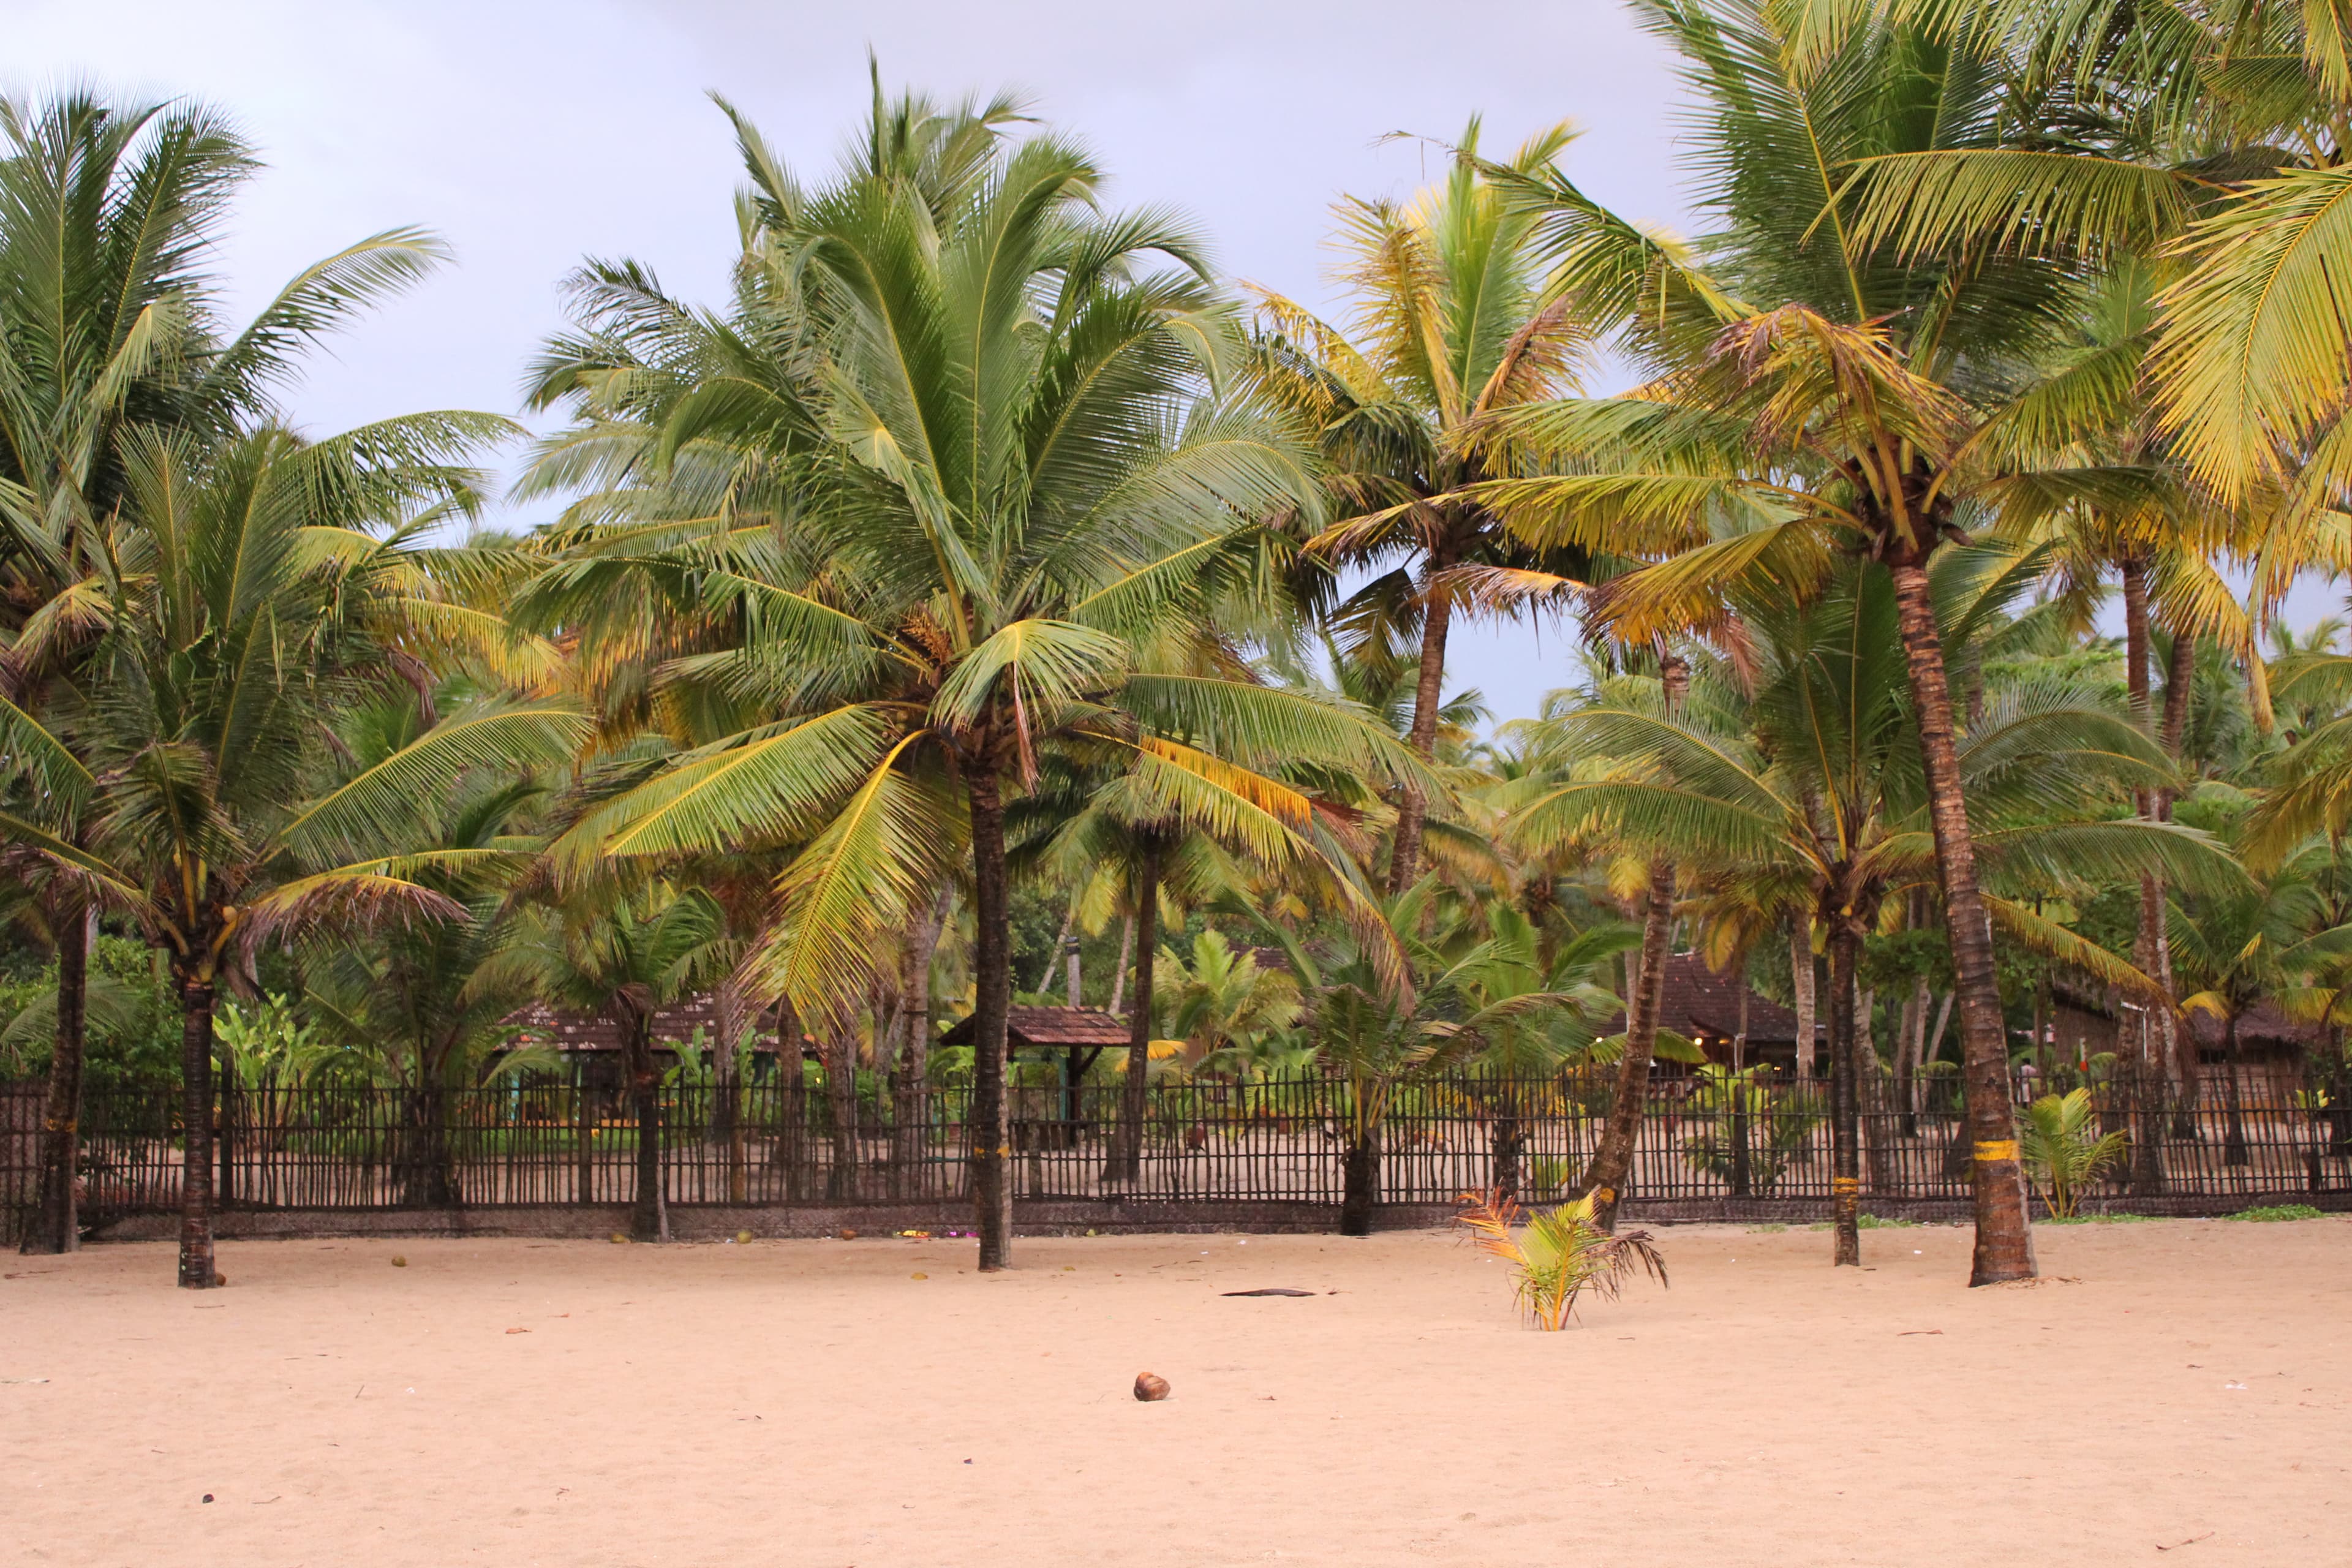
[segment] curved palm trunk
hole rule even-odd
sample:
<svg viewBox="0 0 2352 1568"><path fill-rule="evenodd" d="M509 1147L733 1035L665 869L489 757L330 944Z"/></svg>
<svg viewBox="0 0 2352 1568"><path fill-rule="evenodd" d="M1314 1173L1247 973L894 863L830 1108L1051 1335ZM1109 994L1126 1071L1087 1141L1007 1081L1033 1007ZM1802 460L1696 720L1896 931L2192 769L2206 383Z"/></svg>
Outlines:
<svg viewBox="0 0 2352 1568"><path fill-rule="evenodd" d="M1140 1184L1143 1134L1147 1105L1152 996L1154 992L1158 901L1163 846L1157 835L1146 835L1137 881L1133 931L1137 939L1134 970L1135 993L1118 1121L1105 1174L1107 1179L1132 1185Z"/></svg>
<svg viewBox="0 0 2352 1568"><path fill-rule="evenodd" d="M1671 935L1675 876L1670 864L1654 865L1646 899L1643 942L1631 995L1627 1000L1625 1041L1610 1113L1595 1152L1570 1195L1593 1195L1593 1221L1602 1231L1613 1231L1643 1116Z"/></svg>
<svg viewBox="0 0 2352 1568"><path fill-rule="evenodd" d="M1970 1284L1981 1285L2033 1277L2036 1271L2014 1113L2010 1090L2004 1020L1995 975L1990 925L1976 872L1972 836L1964 804L1942 648L1926 568L1916 561L1892 566L1953 958L1959 1015L1968 1128L1973 1147L1972 1175L1976 1231Z"/></svg>
<svg viewBox="0 0 2352 1568"><path fill-rule="evenodd" d="M1413 715L1409 733L1410 745L1425 761L1433 757L1435 732L1438 722L1452 608L1450 594L1433 594L1425 607ZM1387 891L1391 897L1414 882L1419 877L1427 801L1418 785L1409 783L1402 789L1387 880ZM1453 552L1443 549L1432 553L1430 570L1433 575L1454 563Z"/></svg>
<svg viewBox="0 0 2352 1568"><path fill-rule="evenodd" d="M42 1133L38 1222L22 1249L61 1254L77 1249L79 1243L78 1202L79 1126L86 1044L87 963L89 951L91 913L86 898L77 888L60 887L50 916L59 957L54 1046L47 1080Z"/></svg>
<svg viewBox="0 0 2352 1568"><path fill-rule="evenodd" d="M1832 1108L1833 1266L1860 1266L1858 1226L1860 1182L1859 1137L1859 1058L1855 977L1859 937L1852 916L1832 910L1830 915L1830 982L1829 1016L1832 1080Z"/></svg>
<svg viewBox="0 0 2352 1568"><path fill-rule="evenodd" d="M1643 935L1633 994L1627 998L1625 1044L1610 1115L1593 1156L1574 1189L1574 1196L1594 1195L1593 1222L1603 1231L1612 1233L1640 1132L1662 1004L1665 966L1670 951L1675 879L1673 864L1663 861L1653 863L1644 914ZM1678 657L1661 651L1660 672L1667 714L1678 712L1689 683L1688 665Z"/></svg>
<svg viewBox="0 0 2352 1568"><path fill-rule="evenodd" d="M968 1135L979 1269L989 1272L1011 1266L1010 1132L1006 1090L1007 1029L1011 993L1009 914L1003 810L996 777L975 771L969 783L974 878L975 947L974 1073Z"/></svg>
<svg viewBox="0 0 2352 1568"><path fill-rule="evenodd" d="M211 1289L217 1283L213 1229L213 1088L211 1079L215 992L209 981L184 980L180 986L183 1015L183 1162L178 1282L183 1289Z"/></svg>

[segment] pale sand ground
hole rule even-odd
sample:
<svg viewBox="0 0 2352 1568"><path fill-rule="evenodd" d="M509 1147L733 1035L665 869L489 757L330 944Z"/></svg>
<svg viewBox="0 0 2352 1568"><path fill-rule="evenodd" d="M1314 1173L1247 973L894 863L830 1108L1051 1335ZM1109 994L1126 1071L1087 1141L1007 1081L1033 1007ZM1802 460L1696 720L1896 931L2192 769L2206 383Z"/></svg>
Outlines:
<svg viewBox="0 0 2352 1568"><path fill-rule="evenodd" d="M2042 1287L1964 1290L1966 1232L1946 1227L1867 1232L1867 1272L1831 1270L1822 1233L1666 1228L1673 1289L1641 1285L1559 1336L1521 1327L1499 1270L1449 1237L1024 1239L1012 1275L970 1274L970 1243L896 1239L669 1247L483 1241L260 1242L224 1247L226 1291L178 1293L164 1247L100 1247L67 1259L7 1258L0 1301L0 1561L51 1564L782 1565L1587 1563L1592 1565L2352 1563L2352 1218L2279 1225L2184 1222L2042 1230ZM1147 1368L1174 1384L1168 1403L1136 1404L1129 1384ZM1224 1299L1219 1292L1267 1285L1315 1289L1313 1299Z"/></svg>

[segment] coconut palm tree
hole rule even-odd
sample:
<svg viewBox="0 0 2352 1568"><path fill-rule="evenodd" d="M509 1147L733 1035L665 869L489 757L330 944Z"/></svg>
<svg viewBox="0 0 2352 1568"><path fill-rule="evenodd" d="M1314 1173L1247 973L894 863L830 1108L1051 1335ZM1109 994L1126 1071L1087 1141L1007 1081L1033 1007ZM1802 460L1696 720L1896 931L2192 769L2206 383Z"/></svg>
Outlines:
<svg viewBox="0 0 2352 1568"><path fill-rule="evenodd" d="M320 922L463 916L456 900L413 879L425 869L464 868L498 851L424 848L405 837L418 800L481 768L567 759L585 726L567 706L501 704L436 725L373 764L338 779L325 761L333 718L407 681L407 668L381 634L390 613L368 603L376 589L408 580L400 521L412 507L467 489L474 475L446 461L503 426L476 416L412 416L310 445L274 426L199 450L184 438L137 433L126 441L124 527L105 602L106 630L51 727L17 717L17 755L50 792L79 801L86 844L22 816L0 813L0 836L74 871L135 920L167 959L183 1015L184 1148L180 1284L198 1289L214 1284L211 1197L213 1022L222 986L240 983L260 942Z"/></svg>
<svg viewBox="0 0 2352 1568"><path fill-rule="evenodd" d="M1617 956L1638 942L1637 928L1619 921L1597 925L1558 945L1546 961L1536 923L1516 909L1498 907L1488 912L1489 936L1432 983L1436 992L1460 1005L1461 1017L1431 1021L1424 1029L1435 1043L1430 1068L1474 1064L1493 1077L1493 1169L1489 1190L1507 1202L1519 1197L1528 1080L1546 1077L1574 1058L1590 1054L1601 1026L1623 1004L1606 980Z"/></svg>
<svg viewBox="0 0 2352 1568"><path fill-rule="evenodd" d="M2084 499L2118 510L2155 505L2172 477L2110 466L2026 460L1994 439L2042 380L2054 328L2092 276L2094 259L1911 254L1883 228L1861 227L1849 173L1864 160L1950 147L1998 150L2014 129L2016 63L1989 39L1863 0L1786 12L1716 0L1643 0L1644 22L1679 53L1703 101L1709 144L1701 204L1714 227L1688 247L1659 238L1613 216L1564 181L1528 179L1486 165L1541 216L1556 266L1551 282L1657 373L1636 395L1531 406L1495 421L1496 438L1523 444L1557 471L1465 487L1528 542L1647 558L1657 563L1612 581L1593 596L1588 619L1630 641L1719 622L1726 584L1769 584L1785 598L1819 592L1842 551L1884 563L1894 585L1951 944L1975 1159L1978 1236L1971 1278L1980 1283L2031 1275L2033 1268L1989 922L1958 768L1954 706L1928 569L1937 553L1993 522L2018 532Z"/></svg>
<svg viewBox="0 0 2352 1568"><path fill-rule="evenodd" d="M416 279L438 258L438 246L415 230L379 235L303 270L241 331L218 320L215 280L204 267L230 196L256 166L250 151L216 112L201 106L118 102L76 89L43 100L0 99L0 732L16 711L40 717L79 672L103 626L108 536L123 500L129 433L170 429L205 439L268 407L270 389L304 346L369 303ZM85 879L56 868L46 878L60 976L42 1152L42 1219L27 1244L60 1252L75 1245L74 1195L88 950L95 912ZM68 811L69 795L32 803L48 830L79 843L84 825Z"/></svg>
<svg viewBox="0 0 2352 1568"><path fill-rule="evenodd" d="M1251 521L1318 512L1309 460L1257 415L1210 395L1234 352L1228 320L1191 233L1164 214L1104 215L1094 203L1100 174L1079 147L1054 134L1010 142L993 125L878 100L868 138L833 184L805 190L740 121L753 230L736 319L700 319L608 268L583 338L551 351L545 395L578 398L583 429L546 458L558 468L614 445L604 398L625 397L632 454L688 487L717 471L715 523L617 522L550 574L542 602L593 616L593 585L622 574L701 605L726 622L723 647L667 670L668 700L707 691L756 710L756 722L676 760L572 830L602 855L667 857L750 843L802 846L780 879L774 937L751 962L758 982L814 1016L845 1016L871 992L877 955L968 859L976 934L972 1184L982 1268L1010 1261L1004 1026L1012 992L1005 812L1055 754L1124 761L1139 795L1222 822L1278 860L1308 821L1307 800L1252 770L1308 758L1394 780L1425 780L1413 757L1360 710L1262 686L1202 627L1219 586L1263 568L1272 540ZM667 383L635 382L627 324L652 319L678 345ZM923 149L971 149L952 170Z"/></svg>
<svg viewBox="0 0 2352 1568"><path fill-rule="evenodd" d="M1912 739L1916 710L1895 627L1900 608L1889 572L1849 565L1834 588L1807 605L1737 600L1744 671L1713 671L1689 717L1666 716L1658 707L1592 705L1561 715L1558 743L1619 759L1618 769L1560 780L1536 775L1522 787L1507 831L1534 846L1598 832L1655 849L1692 868L1696 905L1749 911L1800 905L1828 938L1837 1263L1857 1263L1859 1059L1855 1000L1857 958L1887 898L1929 881L1935 863L1928 790ZM2242 880L2232 861L2200 834L2144 820L2107 820L2117 791L2169 776L2162 754L2140 731L2080 690L2046 683L1988 696L1982 718L1957 738L1954 760L1989 879L2012 892L2079 890L2147 867L2203 886L2230 887ZM2036 558L1981 549L1937 563L1949 645L1958 655L2037 574ZM2147 977L2019 900L1983 893L1985 908L2009 935L2144 993Z"/></svg>
<svg viewBox="0 0 2352 1568"><path fill-rule="evenodd" d="M1459 160L1441 184L1407 204L1348 198L1337 209L1353 315L1342 327L1328 324L1286 296L1261 291L1251 374L1260 393L1310 434L1327 466L1326 481L1344 518L1310 541L1311 553L1339 563L1404 563L1369 583L1329 614L1359 653L1412 678L1408 740L1424 760L1433 756L1445 702L1444 681L1451 626L1468 588L1457 567L1507 564L1513 553L1490 510L1458 499L1465 483L1516 470L1511 453L1484 440L1484 420L1498 411L1570 392L1591 337L1566 299L1542 299L1532 222L1468 160ZM1385 887L1391 896L1419 878L1427 799L1420 789L1406 789L1400 801ZM1522 178L1545 178L1574 132L1559 124L1528 139L1506 166ZM1475 151L1480 127L1472 121L1463 145Z"/></svg>
<svg viewBox="0 0 2352 1568"><path fill-rule="evenodd" d="M613 1022L621 1033L623 1069L635 1127L631 1237L639 1241L667 1241L671 1237L661 1167L662 1110L652 1031L656 1011L706 988L729 957L724 910L701 889L680 890L656 879L604 876L563 890L548 905L521 914L516 934L477 969L468 989L477 995L520 992Z"/></svg>

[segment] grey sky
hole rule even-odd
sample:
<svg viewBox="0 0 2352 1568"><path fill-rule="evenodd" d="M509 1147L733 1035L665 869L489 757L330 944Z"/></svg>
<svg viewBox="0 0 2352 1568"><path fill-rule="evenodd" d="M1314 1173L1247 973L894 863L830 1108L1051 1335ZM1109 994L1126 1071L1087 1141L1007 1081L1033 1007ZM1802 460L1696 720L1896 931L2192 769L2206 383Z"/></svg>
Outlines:
<svg viewBox="0 0 2352 1568"><path fill-rule="evenodd" d="M457 264L337 342L296 396L299 416L320 431L415 408L461 406L513 413L520 363L560 317L559 279L585 255L639 258L689 299L717 296L735 242L730 196L738 181L726 122L704 93L723 92L800 167L828 166L866 101L866 50L878 52L887 86L911 84L945 98L1015 87L1033 96L1039 116L1084 136L1113 175L1112 200L1174 203L1200 219L1230 274L1312 300L1325 298L1327 208L1338 194L1405 194L1434 165L1426 149L1389 132L1450 137L1479 112L1496 146L1565 118L1585 131L1565 162L1590 191L1630 216L1675 223L1683 216L1673 163L1675 84L1667 59L1613 0L1204 0L1182 9L1053 0L877 0L865 5L620 0L3 0L12 89L89 79L117 92L199 96L232 110L271 164L242 199L222 264L248 306L303 263L362 234L412 222L437 229L456 248ZM1454 682L1481 687L1501 719L1532 712L1543 690L1570 679L1569 641L1555 628L1476 626L1457 636Z"/></svg>
<svg viewBox="0 0 2352 1568"><path fill-rule="evenodd" d="M232 110L271 164L241 201L222 266L249 305L305 262L365 233L412 222L437 229L457 249L457 265L336 343L296 397L299 416L320 431L418 407L466 406L513 413L520 363L559 317L558 280L585 255L637 257L689 298L717 295L734 241L730 197L737 180L726 123L704 92L725 93L799 166L828 165L866 100L866 49L877 51L886 80L950 97L1013 86L1033 95L1040 116L1085 137L1112 174L1114 201L1176 203L1201 220L1232 275L1313 299L1324 293L1326 209L1338 194L1404 194L1433 162L1412 142L1376 142L1392 130L1450 138L1477 111L1498 144L1564 118L1586 129L1568 163L1596 194L1633 215L1673 220L1668 66L1612 0L1461 0L1448 8L1384 0L1207 0L1184 7L894 0L862 5L623 0L0 0L14 90L87 78L116 92L198 96ZM1503 717L1524 713L1567 674L1559 636L1482 627L1460 638L1455 679L1482 687Z"/></svg>

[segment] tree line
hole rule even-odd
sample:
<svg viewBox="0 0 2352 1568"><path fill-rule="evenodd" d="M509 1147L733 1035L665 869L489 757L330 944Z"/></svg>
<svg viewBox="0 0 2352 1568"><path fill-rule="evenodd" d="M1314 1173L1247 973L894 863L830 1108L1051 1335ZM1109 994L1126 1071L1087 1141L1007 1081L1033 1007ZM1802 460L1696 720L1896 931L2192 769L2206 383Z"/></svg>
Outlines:
<svg viewBox="0 0 2352 1568"><path fill-rule="evenodd" d="M1696 946L1828 1025L1839 1262L1858 1258L1857 1100L1873 1074L1955 1071L1965 1084L1979 1284L2034 1271L2011 1070L2021 1007L2037 1050L2053 984L2126 1000L2146 1022L2111 1067L2193 1107L2199 1011L2236 1022L2265 1002L2325 1028L2337 1092L2348 919L2336 873L2352 794L2342 627L2284 628L2287 590L2347 564L2338 190L2352 60L2327 5L1635 0L1639 18L1681 58L1695 117L1686 159L1705 232L1674 237L1611 212L1569 178L1564 126L1498 156L1473 121L1426 191L1337 206L1344 316L1225 280L1181 214L1111 206L1092 155L1015 102L884 94L835 170L804 177L736 110L740 250L723 300L681 300L635 261L587 262L522 385L549 436L477 412L419 413L325 437L299 430L283 392L309 349L444 259L429 233L387 230L305 268L247 323L226 320L206 259L255 153L214 110L73 92L0 105L0 809L18 952L42 967L0 1044L45 1053L43 1244L71 1245L77 1121L89 1042L126 1033L139 967L90 957L138 942L174 1020L185 1161L180 1283L210 1286L213 1073L257 1028L302 1043L305 1065L429 1091L512 1068L512 1011L536 1000L614 1019L639 1125L659 1123L655 1011L690 993L714 997L722 1087L761 1015L815 1042L833 1095L866 1072L913 1096L945 1068L939 1026L967 1016L979 1264L1010 1263L1007 1009L1089 942L1129 1005L1111 1176L1136 1173L1160 1029L1218 1048L1206 1071L1307 1067L1349 1085L1350 1192L1369 1193L1388 1090L1440 1065L1615 1064L1608 1127L1573 1190L1612 1225L1656 1058L1667 957ZM1554 618L1579 652L1544 712L1478 740L1476 695L1447 688L1447 639L1463 616ZM522 533L488 528L491 454L520 441ZM640 1216L660 1194L641 1139ZM1280 949L1273 977L1234 944Z"/></svg>

